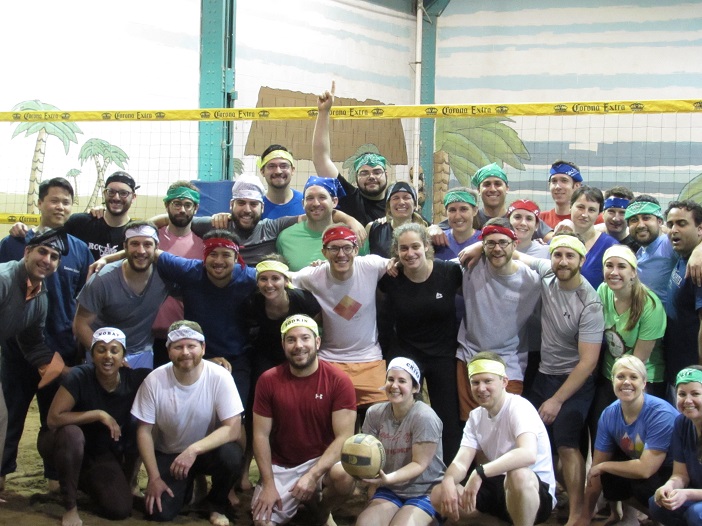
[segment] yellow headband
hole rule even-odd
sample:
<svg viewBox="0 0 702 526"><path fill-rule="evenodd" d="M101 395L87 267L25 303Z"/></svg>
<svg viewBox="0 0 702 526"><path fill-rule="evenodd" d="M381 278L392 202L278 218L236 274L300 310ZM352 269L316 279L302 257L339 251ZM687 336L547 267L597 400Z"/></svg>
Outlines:
<svg viewBox="0 0 702 526"><path fill-rule="evenodd" d="M570 235L558 235L553 237L549 246L549 253L553 253L556 249L561 247L570 248L583 257L586 257L586 249L583 243L575 237Z"/></svg>
<svg viewBox="0 0 702 526"><path fill-rule="evenodd" d="M255 268L256 268L257 278L262 272L269 271L274 271L279 273L283 275L287 278L288 282L286 285L287 287L292 288L291 277L288 266L281 262L273 260L264 260L257 264Z"/></svg>
<svg viewBox="0 0 702 526"><path fill-rule="evenodd" d="M480 359L472 362L468 365L468 370L469 378L476 374L485 373L491 373L502 377L506 377L506 370L504 365L494 360L484 359Z"/></svg>
<svg viewBox="0 0 702 526"><path fill-rule="evenodd" d="M310 317L302 314L297 314L288 317L283 322L281 326L281 334L283 338L287 332L293 328L298 327L302 327L310 329L318 338L319 334L318 324Z"/></svg>
<svg viewBox="0 0 702 526"><path fill-rule="evenodd" d="M259 170L263 169L267 163L273 159L278 158L282 158L287 160L293 168L295 166L295 162L293 157L288 151L282 150L274 150L268 154L264 157L257 160L257 166Z"/></svg>

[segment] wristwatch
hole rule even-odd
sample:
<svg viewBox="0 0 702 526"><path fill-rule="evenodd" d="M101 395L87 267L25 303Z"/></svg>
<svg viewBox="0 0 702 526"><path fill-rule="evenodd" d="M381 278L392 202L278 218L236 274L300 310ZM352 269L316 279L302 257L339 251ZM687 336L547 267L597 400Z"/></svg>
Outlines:
<svg viewBox="0 0 702 526"><path fill-rule="evenodd" d="M486 481L488 477L485 475L484 468L482 464L478 464L480 465L477 465L476 470L475 470L483 481Z"/></svg>

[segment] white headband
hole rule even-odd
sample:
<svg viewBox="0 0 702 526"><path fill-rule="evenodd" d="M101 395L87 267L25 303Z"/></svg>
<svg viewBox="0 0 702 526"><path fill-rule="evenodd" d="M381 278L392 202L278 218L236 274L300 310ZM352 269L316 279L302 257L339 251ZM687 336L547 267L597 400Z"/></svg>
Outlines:
<svg viewBox="0 0 702 526"><path fill-rule="evenodd" d="M150 237L154 239L158 244L159 240L157 229L150 225L145 224L128 228L125 232L124 236L125 240L135 237Z"/></svg>
<svg viewBox="0 0 702 526"><path fill-rule="evenodd" d="M402 357L398 357L393 359L390 363L387 368L388 371L393 368L397 369L401 369L409 373L419 385L420 384L421 374L418 367L414 361L410 359Z"/></svg>
<svg viewBox="0 0 702 526"><path fill-rule="evenodd" d="M185 326L180 327L168 333L166 345L170 347L170 344L183 339L192 339L201 342L205 341L204 335L189 327Z"/></svg>

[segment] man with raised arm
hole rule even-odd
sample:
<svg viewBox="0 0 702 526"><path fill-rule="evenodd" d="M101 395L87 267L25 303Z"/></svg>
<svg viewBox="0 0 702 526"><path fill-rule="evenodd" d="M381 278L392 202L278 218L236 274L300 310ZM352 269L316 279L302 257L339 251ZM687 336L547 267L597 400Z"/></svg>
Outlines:
<svg viewBox="0 0 702 526"><path fill-rule="evenodd" d="M254 453L261 477L252 501L253 518L255 526L269 526L287 523L297 512L300 503L304 503L316 515L309 521L313 524L332 524L330 512L350 495L355 487L339 463L342 444L353 434L356 415L356 404L354 388L348 376L333 366L319 360L317 354L321 341L316 322L310 317L298 314L288 317L281 326L282 344L287 362L265 372L258 381L254 404Z"/></svg>
<svg viewBox="0 0 702 526"><path fill-rule="evenodd" d="M504 361L494 352L480 352L473 357L468 367L471 391L480 407L472 411L466 424L459 452L446 471L443 481L431 491L431 504L445 517L454 521L464 518L471 518L481 513L493 515L516 526L528 526L546 521L555 505L555 480L547 432L534 407L522 397L505 392L508 380ZM473 460L479 462L463 485Z"/></svg>

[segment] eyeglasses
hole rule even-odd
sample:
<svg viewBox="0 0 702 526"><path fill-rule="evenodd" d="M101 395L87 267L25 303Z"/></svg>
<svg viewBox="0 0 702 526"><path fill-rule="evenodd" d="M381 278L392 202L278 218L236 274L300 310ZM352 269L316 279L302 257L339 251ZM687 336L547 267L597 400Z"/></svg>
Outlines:
<svg viewBox="0 0 702 526"><path fill-rule="evenodd" d="M492 250L497 246L498 246L502 249L506 248L514 242L512 241L504 240L501 240L497 241L485 241L483 244L487 249Z"/></svg>
<svg viewBox="0 0 702 526"><path fill-rule="evenodd" d="M335 246L328 246L324 249L328 251L333 255L338 255L341 250L345 255L349 255L353 252L357 245L351 244L353 245Z"/></svg>
<svg viewBox="0 0 702 526"><path fill-rule="evenodd" d="M131 195L132 193L131 191L123 190L114 190L110 188L106 188L105 191L106 196L110 198L114 197L118 195L121 199L125 199Z"/></svg>
<svg viewBox="0 0 702 526"><path fill-rule="evenodd" d="M371 171L365 170L360 171L357 175L362 178L368 177L371 175L375 176L373 177L378 177L384 174L386 170L380 169L375 169Z"/></svg>
<svg viewBox="0 0 702 526"><path fill-rule="evenodd" d="M187 201L189 202L185 202L174 200L169 203L169 206L171 206L175 209L178 210L182 209L186 211L190 211L195 207L194 203Z"/></svg>
<svg viewBox="0 0 702 526"><path fill-rule="evenodd" d="M291 164L284 162L278 163L274 163L270 162L265 165L265 169L269 169L273 170L278 169L282 171L288 170L291 168Z"/></svg>

